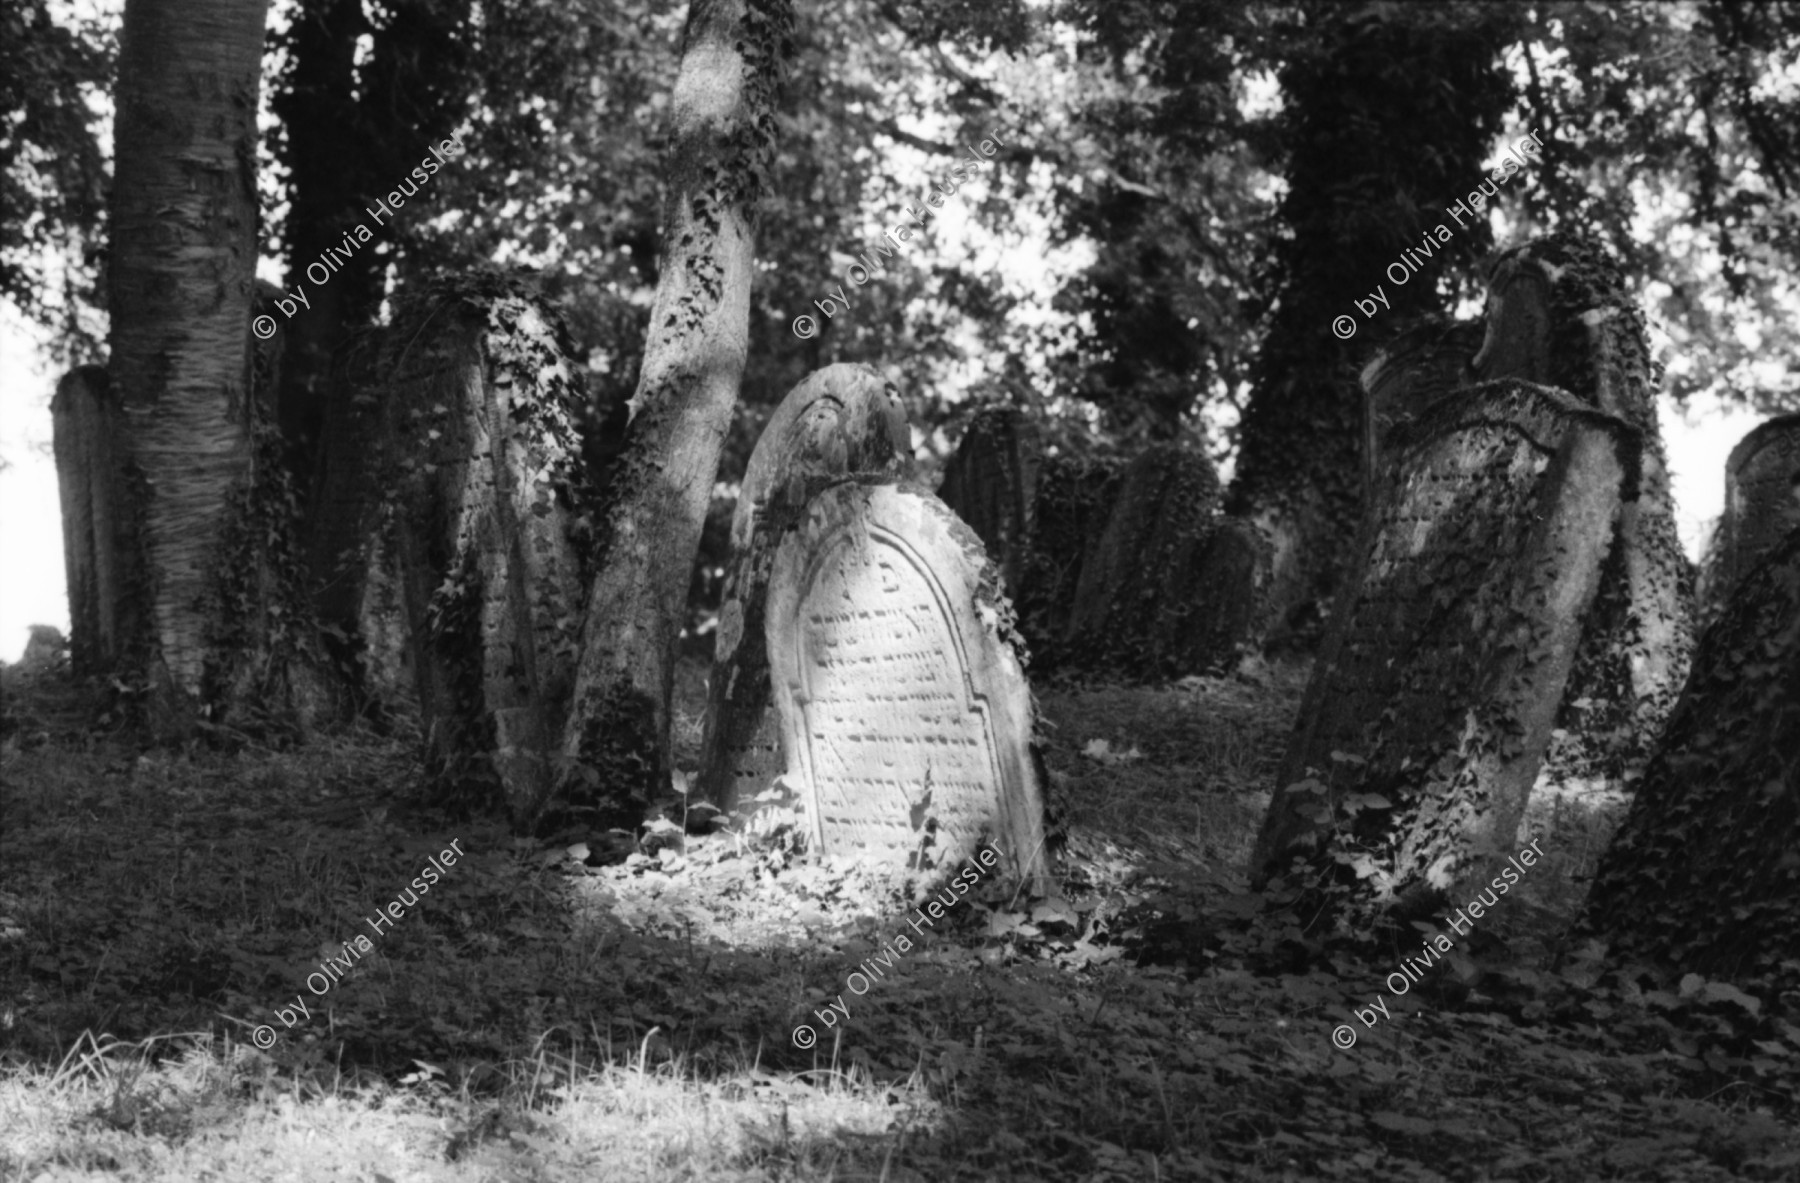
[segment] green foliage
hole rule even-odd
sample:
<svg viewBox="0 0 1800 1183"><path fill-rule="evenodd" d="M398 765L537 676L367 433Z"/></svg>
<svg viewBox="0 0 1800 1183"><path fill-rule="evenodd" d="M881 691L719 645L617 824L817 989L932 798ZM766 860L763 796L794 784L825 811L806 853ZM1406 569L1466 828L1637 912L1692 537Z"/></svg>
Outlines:
<svg viewBox="0 0 1800 1183"><path fill-rule="evenodd" d="M100 345L90 311L98 301L97 279L106 176L98 135L99 119L88 106L89 97L105 89L113 72L117 44L100 19L89 17L69 25L52 22L46 0L14 0L0 7L0 210L0 292L28 319L55 329L51 350L59 365L70 366L94 360Z"/></svg>

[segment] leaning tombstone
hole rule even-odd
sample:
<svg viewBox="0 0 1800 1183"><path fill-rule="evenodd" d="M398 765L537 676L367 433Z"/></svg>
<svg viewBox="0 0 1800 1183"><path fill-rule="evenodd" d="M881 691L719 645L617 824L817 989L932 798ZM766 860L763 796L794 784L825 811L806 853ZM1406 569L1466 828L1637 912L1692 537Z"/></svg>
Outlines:
<svg viewBox="0 0 1800 1183"><path fill-rule="evenodd" d="M1202 580L1201 562L1217 516L1220 485L1211 461L1194 449L1172 444L1152 446L1125 467L1108 519L1096 546L1085 556L1063 644L1065 655L1087 668L1129 670L1144 675L1178 675L1196 672L1183 664L1193 640L1191 618L1196 601L1194 589Z"/></svg>
<svg viewBox="0 0 1800 1183"><path fill-rule="evenodd" d="M1033 705L1012 629L1011 610L977 536L935 497L889 484L848 481L829 487L808 502L802 520L777 548L768 590L767 643L790 785L799 792L818 850L867 858L890 871L945 869L973 852L979 841L995 842L1020 876L1037 881L1045 865L1042 797L1033 755Z"/></svg>
<svg viewBox="0 0 1800 1183"><path fill-rule="evenodd" d="M1259 835L1253 864L1259 883L1287 872L1296 857L1328 869L1341 854L1342 887L1362 903L1429 902L1435 894L1482 874L1484 848L1508 845L1516 833L1570 681L1573 663L1638 464L1638 436L1629 425L1553 388L1505 379L1472 387L1434 404L1395 432L1391 464L1357 543L1358 566L1340 596L1280 770L1279 788Z"/></svg>
<svg viewBox="0 0 1800 1183"><path fill-rule="evenodd" d="M1734 448L1727 461L1724 509L1718 527L1716 556L1707 589L1709 603L1720 608L1736 586L1777 542L1800 525L1800 415L1786 415L1769 420L1755 428Z"/></svg>
<svg viewBox="0 0 1800 1183"><path fill-rule="evenodd" d="M1790 977L1800 945L1800 877L1793 873L1800 839L1800 527L1793 527L1733 586L1718 617L1708 626L1664 740L1596 872L1577 931L1606 938L1612 961L1656 963L1711 979Z"/></svg>
<svg viewBox="0 0 1800 1183"><path fill-rule="evenodd" d="M1436 401L1475 381L1470 362L1480 348L1484 328L1479 323L1455 321L1447 317L1431 316L1403 332L1378 351L1360 372L1360 383L1363 394L1363 448L1365 505L1373 501L1375 477L1384 469L1383 452L1394 429L1408 421Z"/></svg>
<svg viewBox="0 0 1800 1183"><path fill-rule="evenodd" d="M1031 543L1016 595L1021 632L1030 646L1034 670L1048 671L1064 664L1064 646L1085 564L1097 547L1119 489L1122 468L1113 460L1061 456L1046 458L1040 467L1033 509Z"/></svg>
<svg viewBox="0 0 1800 1183"><path fill-rule="evenodd" d="M376 442L365 464L336 469L340 482L322 502L350 519L322 538L353 541L331 564L344 584L328 599L358 622L379 685L410 669L431 776L449 790L482 795L497 787L517 826L533 823L553 788L558 734L578 659L585 579L578 522L585 502L572 412L578 401L574 369L558 342L554 323L517 284L487 280L440 283L404 305L383 338L358 408Z"/></svg>
<svg viewBox="0 0 1800 1183"><path fill-rule="evenodd" d="M826 483L850 475L902 478L911 473L910 431L899 395L871 366L840 363L810 374L783 399L762 432L749 460L732 523L731 551L717 627L697 792L729 812L768 789L783 770L779 728L771 699L765 633L766 588L777 545L800 520L808 496Z"/></svg>
<svg viewBox="0 0 1800 1183"><path fill-rule="evenodd" d="M1509 377L1553 386L1631 425L1641 437L1640 475L1623 513L1619 537L1585 627L1567 701L1547 760L1546 779L1566 782L1579 778L1632 778L1640 774L1684 684L1694 644L1694 571L1680 544L1656 405L1656 392L1644 320L1616 262L1594 240L1561 231L1501 254L1490 274L1486 337L1472 365L1481 380Z"/></svg>
<svg viewBox="0 0 1800 1183"><path fill-rule="evenodd" d="M1031 521L1042 447L1038 426L1025 411L1011 407L987 407L972 416L945 471L937 495L975 531L1002 572L1008 596L1016 596L1030 547Z"/></svg>
<svg viewBox="0 0 1800 1183"><path fill-rule="evenodd" d="M53 441L63 527L65 574L71 624L70 650L72 670L88 675L111 668L119 657L119 569L114 537L112 423L113 410L105 368L83 365L59 381L52 403Z"/></svg>

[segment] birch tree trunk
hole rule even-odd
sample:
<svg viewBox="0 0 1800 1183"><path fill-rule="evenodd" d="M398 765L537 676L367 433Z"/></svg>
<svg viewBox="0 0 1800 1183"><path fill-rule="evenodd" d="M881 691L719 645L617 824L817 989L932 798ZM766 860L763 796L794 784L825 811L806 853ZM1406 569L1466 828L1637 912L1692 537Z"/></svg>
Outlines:
<svg viewBox="0 0 1800 1183"><path fill-rule="evenodd" d="M672 106L673 132L667 169L660 276L639 382L631 404L630 439L608 512L606 549L589 598L576 689L562 738L570 804L627 807L649 799L667 781L669 717L673 664L693 563L746 358L755 212L773 154L775 101L793 22L790 0L692 0Z"/></svg>

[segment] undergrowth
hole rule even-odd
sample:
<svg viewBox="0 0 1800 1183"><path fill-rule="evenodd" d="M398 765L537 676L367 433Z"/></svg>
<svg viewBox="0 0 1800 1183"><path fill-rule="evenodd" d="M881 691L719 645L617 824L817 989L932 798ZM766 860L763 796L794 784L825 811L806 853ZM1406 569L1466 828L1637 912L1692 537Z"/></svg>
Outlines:
<svg viewBox="0 0 1800 1183"><path fill-rule="evenodd" d="M1417 940L1322 940L1275 900L1245 891L1243 863L1305 672L1277 667L1157 689L1069 688L1043 694L1051 795L1062 840L1057 892L1037 899L990 878L917 933L912 895L805 853L783 834L688 833L679 801L639 830L515 840L497 822L453 817L419 797L410 747L366 733L281 750L139 752L68 714L68 683L44 699L12 680L0 757L0 1179L1239 1179L1789 1179L1800 1173L1793 1113L1800 1041L1791 994L1606 969L1587 950L1564 948L1548 912L1393 991L1389 977ZM367 923L454 840L465 853L390 926Z"/></svg>

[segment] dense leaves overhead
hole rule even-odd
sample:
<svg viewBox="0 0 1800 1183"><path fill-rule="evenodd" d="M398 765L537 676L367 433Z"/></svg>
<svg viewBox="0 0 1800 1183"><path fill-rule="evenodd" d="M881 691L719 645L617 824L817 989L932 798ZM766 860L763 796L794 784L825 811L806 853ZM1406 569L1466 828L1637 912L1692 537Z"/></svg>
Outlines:
<svg viewBox="0 0 1800 1183"><path fill-rule="evenodd" d="M52 22L46 0L15 0L0 7L0 294L12 302L27 318L53 330L52 351L60 363L90 361L98 349L98 335L87 317L98 304L95 274L104 209L104 169L98 137L99 120L86 98L108 88L116 47L110 31L93 19L72 27Z"/></svg>

